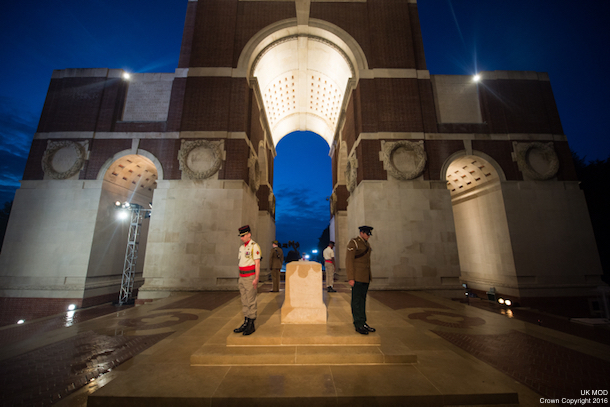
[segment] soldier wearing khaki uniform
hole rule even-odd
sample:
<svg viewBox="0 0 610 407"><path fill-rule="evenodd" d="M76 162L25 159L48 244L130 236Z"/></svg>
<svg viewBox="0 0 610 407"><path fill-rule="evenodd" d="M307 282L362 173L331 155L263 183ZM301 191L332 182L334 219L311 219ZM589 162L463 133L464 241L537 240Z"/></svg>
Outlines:
<svg viewBox="0 0 610 407"><path fill-rule="evenodd" d="M282 267L284 259L283 251L279 246L279 242L275 239L272 243L272 248L270 254L270 266L273 286L271 292L279 292L280 276L280 271Z"/></svg>
<svg viewBox="0 0 610 407"><path fill-rule="evenodd" d="M370 260L372 250L368 242L369 239L372 234L373 227L367 226L361 226L359 229L359 236L351 240L348 244L346 252L346 270L349 283L352 288L352 299L351 303L354 325L357 332L364 335L377 331L366 323L366 298L370 282L372 280Z"/></svg>
<svg viewBox="0 0 610 407"><path fill-rule="evenodd" d="M257 289L260 273L261 250L259 245L252 240L250 227L247 225L239 228L239 235L243 244L240 247L238 256L239 268L239 277L238 284L240 292L242 305L242 310L245 317L244 323L238 328L234 329L234 333L243 333L243 335L251 335L255 330L254 322L257 316Z"/></svg>

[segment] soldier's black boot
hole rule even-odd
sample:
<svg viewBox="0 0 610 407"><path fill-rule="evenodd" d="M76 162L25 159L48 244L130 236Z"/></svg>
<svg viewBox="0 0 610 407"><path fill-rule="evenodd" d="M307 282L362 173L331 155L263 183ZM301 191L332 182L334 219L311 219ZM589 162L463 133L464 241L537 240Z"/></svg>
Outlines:
<svg viewBox="0 0 610 407"><path fill-rule="evenodd" d="M235 329L234 330L235 333L240 333L245 331L248 325L249 318L245 317L244 323L239 327Z"/></svg>
<svg viewBox="0 0 610 407"><path fill-rule="evenodd" d="M244 331L243 330L243 335L249 335L255 332L255 327L254 323L255 319L249 319L248 317L248 323Z"/></svg>

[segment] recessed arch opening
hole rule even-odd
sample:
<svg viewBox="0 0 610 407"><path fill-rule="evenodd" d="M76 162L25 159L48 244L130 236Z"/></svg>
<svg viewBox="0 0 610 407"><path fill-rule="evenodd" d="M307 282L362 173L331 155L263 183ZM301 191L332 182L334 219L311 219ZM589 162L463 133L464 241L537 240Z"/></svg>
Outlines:
<svg viewBox="0 0 610 407"><path fill-rule="evenodd" d="M302 251L310 252L317 247L318 239L329 224L330 220L329 200L332 190L331 159L329 155L329 147L320 135L310 132L293 132L282 139L277 146L277 154L274 165L275 175L273 189L276 200L276 238L281 243L286 243L291 240L300 242Z"/></svg>
<svg viewBox="0 0 610 407"><path fill-rule="evenodd" d="M452 206L462 278L471 287L487 291L495 285L503 286L515 276L515 267L501 184L504 175L498 165L489 157L482 157L482 154L467 154L461 151L449 158L443 167L443 173L446 177L447 187L451 195Z"/></svg>
<svg viewBox="0 0 610 407"><path fill-rule="evenodd" d="M115 202L127 202L140 205L144 209L150 209L159 176L159 167L153 161L159 161L149 153L143 154L135 154L130 150L116 154L104 164L98 175L98 180L102 181L100 197L89 261L87 276L87 281L93 285L97 281L105 281L105 291L116 291L117 299L119 294L122 274L125 264L125 257L131 218L121 219ZM138 226L139 234L134 288L137 289L142 283L142 274L149 224L148 218L144 218ZM94 296L99 293L91 289L85 296Z"/></svg>

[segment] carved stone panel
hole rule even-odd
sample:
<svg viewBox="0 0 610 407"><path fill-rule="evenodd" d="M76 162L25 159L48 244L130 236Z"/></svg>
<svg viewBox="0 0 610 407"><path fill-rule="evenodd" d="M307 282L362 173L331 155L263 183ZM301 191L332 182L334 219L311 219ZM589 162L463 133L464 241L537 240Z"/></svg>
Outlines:
<svg viewBox="0 0 610 407"><path fill-rule="evenodd" d="M526 178L534 180L548 180L552 178L557 174L559 167L559 160L552 143L530 142L532 143L515 143L515 149L518 166Z"/></svg>
<svg viewBox="0 0 610 407"><path fill-rule="evenodd" d="M427 159L427 155L422 146L423 142L413 142L404 140L393 142L384 142L382 145L382 157L384 164L384 169L393 177L399 180L411 180L416 178L421 175L425 167Z"/></svg>
<svg viewBox="0 0 610 407"><path fill-rule="evenodd" d="M199 180L208 179L217 173L222 164L222 141L194 140L183 140L178 156L180 167L182 171L183 179Z"/></svg>
<svg viewBox="0 0 610 407"><path fill-rule="evenodd" d="M357 175L358 161L356 157L353 156L347 160L346 168L345 172L346 184L348 190L351 194L355 190L357 182Z"/></svg>
<svg viewBox="0 0 610 407"><path fill-rule="evenodd" d="M83 166L87 156L87 150L88 142L80 143L65 140L67 141L49 141L45 152L42 159L42 165L45 175L53 179L61 180L70 178L79 173Z"/></svg>
<svg viewBox="0 0 610 407"><path fill-rule="evenodd" d="M249 175L249 183L251 188L253 192L257 192L260 186L260 182L261 174L260 166L257 156L251 155L248 161Z"/></svg>

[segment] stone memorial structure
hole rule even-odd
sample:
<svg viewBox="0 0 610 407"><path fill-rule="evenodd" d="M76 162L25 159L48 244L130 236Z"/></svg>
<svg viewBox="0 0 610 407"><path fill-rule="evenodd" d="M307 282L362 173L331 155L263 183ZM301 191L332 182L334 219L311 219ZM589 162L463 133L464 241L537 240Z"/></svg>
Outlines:
<svg viewBox="0 0 610 407"><path fill-rule="evenodd" d="M582 302L600 282L601 268L583 194L579 188L566 135L563 130L548 75L541 72L482 72L480 83L460 75L431 75L427 67L416 0L287 0L283 1L189 0L179 61L174 73L134 73L128 81L119 69L69 69L54 71L20 188L17 192L0 260L0 292L4 322L63 311L68 303L84 306L115 300L119 292L127 228L114 219L112 203L117 200L154 206L152 217L145 221L136 275L138 303L164 297L178 290L236 290L235 229L250 223L264 252L275 237L275 198L273 186L275 147L281 138L297 130L312 130L330 145L333 185L330 202L331 240L335 241L338 273L342 273L345 245L362 224L375 226L372 289L411 289L453 294L466 282L472 289L495 291L525 305L569 298Z"/></svg>
<svg viewBox="0 0 610 407"><path fill-rule="evenodd" d="M281 308L281 324L326 324L327 320L327 309L323 300L322 289L322 267L320 263L309 261L296 261L287 263L285 277L285 297L284 302Z"/></svg>

